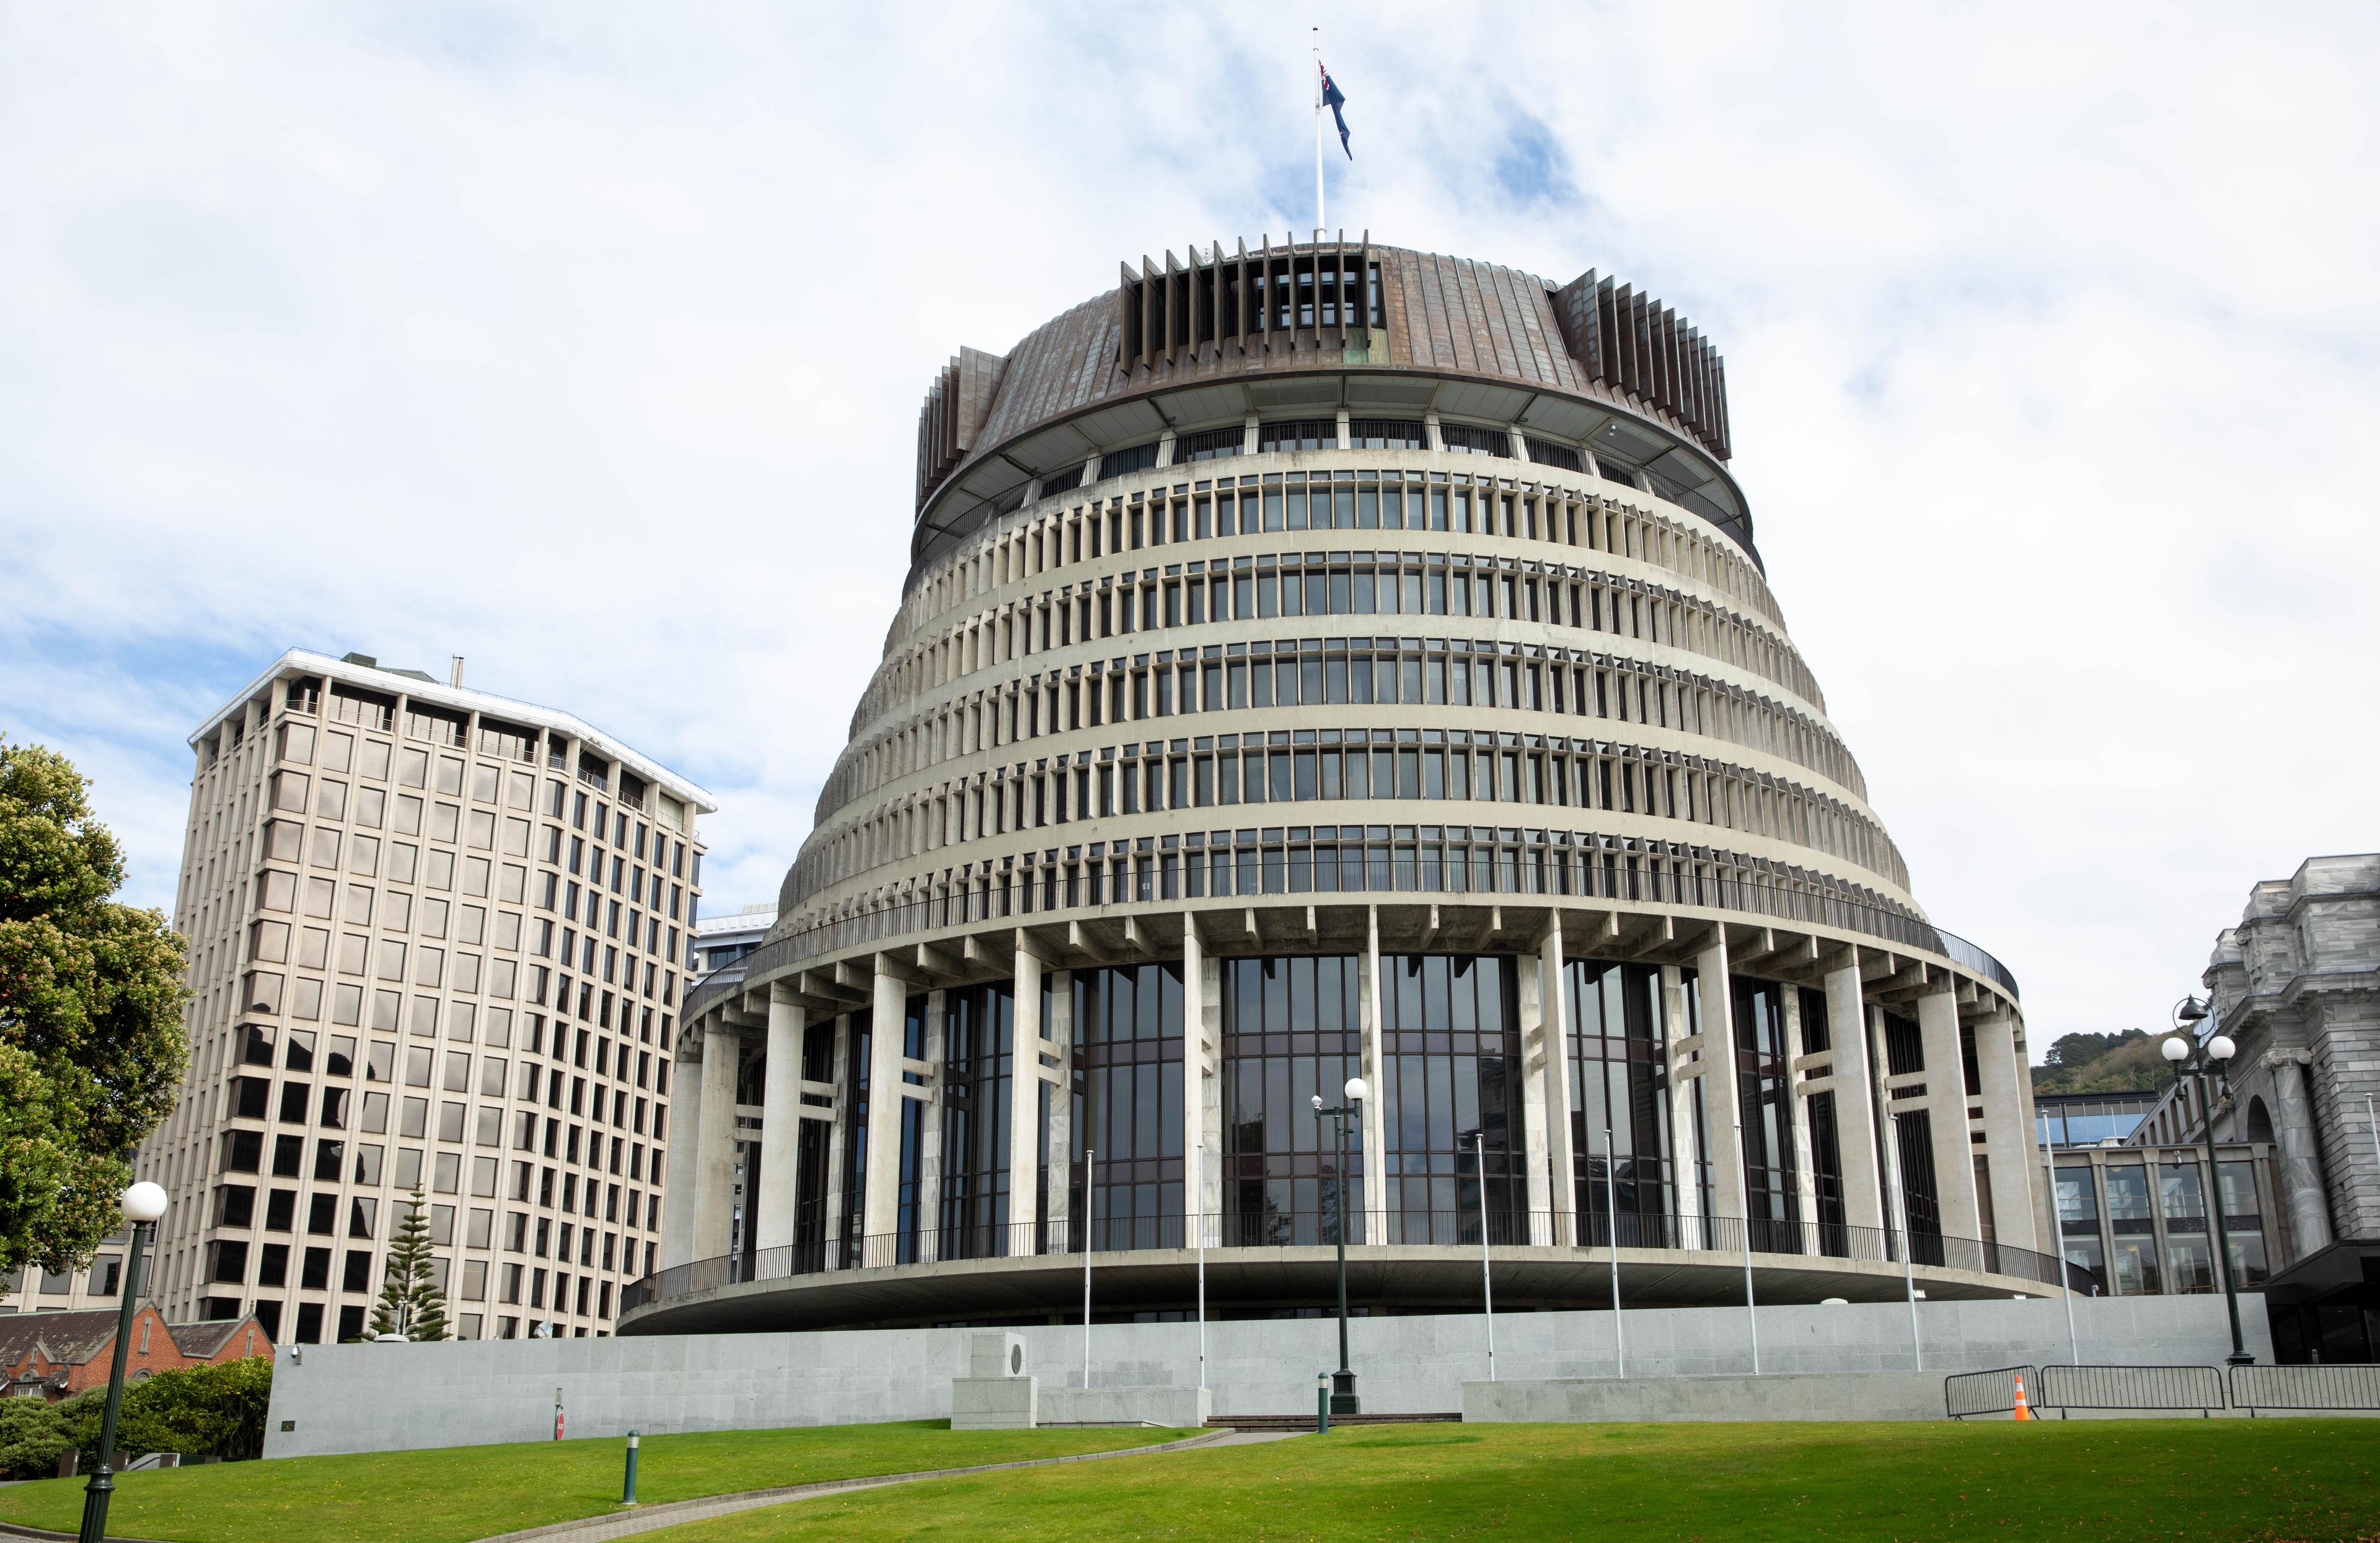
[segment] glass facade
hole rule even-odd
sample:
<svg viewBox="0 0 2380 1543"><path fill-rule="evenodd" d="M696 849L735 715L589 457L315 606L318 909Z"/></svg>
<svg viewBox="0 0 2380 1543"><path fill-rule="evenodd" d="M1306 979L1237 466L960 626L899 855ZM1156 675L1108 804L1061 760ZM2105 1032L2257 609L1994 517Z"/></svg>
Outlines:
<svg viewBox="0 0 2380 1543"><path fill-rule="evenodd" d="M1610 1216L1616 1206L1622 1246L1673 1246L1680 1202L1672 1152L1667 1054L1661 1027L1660 967L1577 960L1566 964L1565 1000L1576 1213L1582 1218L1581 1241L1608 1245L1614 1230Z"/></svg>
<svg viewBox="0 0 2380 1543"><path fill-rule="evenodd" d="M1730 984L1747 1218L1755 1247L1774 1252L1800 1252L1803 1245L1790 1062L1785 1036L1781 993L1790 988L1738 977Z"/></svg>
<svg viewBox="0 0 2380 1543"><path fill-rule="evenodd" d="M1490 1243L1551 1241L1547 1226L1532 1227L1522 1165L1524 1142L1515 966L1508 957L1424 955L1383 958L1381 1119L1388 1207L1384 1242L1477 1243L1484 1216Z"/></svg>
<svg viewBox="0 0 2380 1543"><path fill-rule="evenodd" d="M1002 982L950 990L945 1000L941 1258L991 1257L1008 1252L1011 1118L1014 1063L1014 1007L1013 985Z"/></svg>
<svg viewBox="0 0 2380 1543"><path fill-rule="evenodd" d="M1074 1053L1072 1214L1085 1221L1093 1250L1182 1246L1184 1241L1184 1000L1181 966L1171 963L1077 970L1073 975Z"/></svg>
<svg viewBox="0 0 2380 1543"><path fill-rule="evenodd" d="M1330 1123L1315 1116L1310 1100L1319 1095L1330 1107L1342 1106L1344 1083L1362 1073L1360 955L1222 960L1222 1213L1220 1237L1226 1245L1336 1242L1341 1185L1344 1184L1350 1243L1370 1238L1363 1196L1363 1114L1351 1121L1343 1172ZM1386 1108L1383 1092L1376 1090L1371 1108Z"/></svg>

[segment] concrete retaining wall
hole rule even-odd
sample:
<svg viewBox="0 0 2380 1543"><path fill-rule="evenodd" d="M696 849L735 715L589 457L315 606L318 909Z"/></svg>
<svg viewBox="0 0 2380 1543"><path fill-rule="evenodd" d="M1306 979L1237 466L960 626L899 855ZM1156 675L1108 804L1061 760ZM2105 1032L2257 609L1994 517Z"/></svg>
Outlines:
<svg viewBox="0 0 2380 1543"><path fill-rule="evenodd" d="M293 1347L280 1349L266 1443L267 1457L550 1440L559 1387L573 1437L939 1418L952 1415L953 1379L971 1375L974 1330L924 1330ZM1356 1318L1350 1337L1365 1409L1374 1412L1453 1412L1463 1408L1463 1385L1486 1374L1482 1319L1475 1315ZM1316 1372L1336 1366L1336 1323L1327 1318L1220 1322L1208 1325L1208 1379L1215 1414L1309 1414ZM1761 1308L1761 1368L1769 1374L1910 1371L1910 1320L1905 1304ZM2160 1297L2079 1300L2074 1305L2083 1360L2131 1364L2217 1364L2230 1346L2220 1296ZM2069 1360L2065 1311L2057 1300L1920 1304L1925 1373L1936 1381L1949 1371ZM1630 1379L1737 1375L1751 1369L1745 1312L1707 1307L1623 1312ZM1610 1312L1502 1315L1495 1322L1500 1380L1609 1379L1615 1371ZM1092 1331L1093 1388L1196 1388L1199 1381L1195 1323L1099 1325ZM1082 1383L1083 1335L1078 1326L1015 1329L1028 1349L1024 1371L1039 1378L1041 1417L1054 1420L1053 1395ZM2242 1299L2249 1350L2271 1360L2261 1296Z"/></svg>
<svg viewBox="0 0 2380 1543"><path fill-rule="evenodd" d="M1938 1419L1946 1417L1942 1375L1902 1371L1836 1375L1807 1373L1645 1379L1605 1379L1464 1383L1462 1413L1466 1422L1722 1421Z"/></svg>

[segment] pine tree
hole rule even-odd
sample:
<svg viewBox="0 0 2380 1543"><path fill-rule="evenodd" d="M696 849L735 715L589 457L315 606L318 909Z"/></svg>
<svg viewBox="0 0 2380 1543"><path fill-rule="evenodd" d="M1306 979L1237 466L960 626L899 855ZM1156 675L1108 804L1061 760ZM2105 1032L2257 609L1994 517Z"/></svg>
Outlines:
<svg viewBox="0 0 2380 1543"><path fill-rule="evenodd" d="M431 1244L421 1192L416 1189L389 1256L384 1284L370 1324L373 1336L396 1332L414 1342L440 1341L448 1337L444 1296L432 1277Z"/></svg>

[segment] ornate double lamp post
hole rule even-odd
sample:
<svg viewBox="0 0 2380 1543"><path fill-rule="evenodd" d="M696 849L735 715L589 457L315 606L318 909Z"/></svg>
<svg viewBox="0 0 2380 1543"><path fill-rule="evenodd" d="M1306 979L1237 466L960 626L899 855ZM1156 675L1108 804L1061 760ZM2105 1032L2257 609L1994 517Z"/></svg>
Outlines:
<svg viewBox="0 0 2380 1543"><path fill-rule="evenodd" d="M2207 1165L2207 1185L2214 1228L2213 1248L2225 1289L2233 1349L2227 1360L2232 1366L2252 1365L2255 1359L2244 1350L2235 1278L2229 1257L2228 1223L2223 1203L2214 1130L2215 1095L2207 1085L2211 1074L2218 1092L2228 1095L2228 1064L2236 1052L2235 1042L2219 1032L2201 1041L2194 1041L2194 1027L2208 1016L2208 1004L2192 995L2176 1005L2174 1021L2178 1033L2164 1041L2160 1051L2178 1075L2192 1077L2198 1090Z"/></svg>
<svg viewBox="0 0 2380 1543"><path fill-rule="evenodd" d="M97 1464L88 1484L78 1543L104 1543L108 1511L113 1490L112 1464L133 1321L141 1286L142 1255L169 1203L164 1189L152 1182L141 1182L129 1186L119 1198L120 1212L133 1225L128 1257L124 1279L107 1398L104 1406Z"/></svg>
<svg viewBox="0 0 2380 1543"><path fill-rule="evenodd" d="M1318 1123L1328 1115L1336 1126L1337 1269L1340 1366L1333 1377L1329 1409L1332 1415L1347 1415L1361 1413L1354 1375L1350 1367L1346 1262L1346 1233L1347 1130L1349 1120L1357 1115L1368 1090L1362 1077L1350 1077L1344 1085L1345 1105L1328 1109L1318 1093L1311 1101Z"/></svg>

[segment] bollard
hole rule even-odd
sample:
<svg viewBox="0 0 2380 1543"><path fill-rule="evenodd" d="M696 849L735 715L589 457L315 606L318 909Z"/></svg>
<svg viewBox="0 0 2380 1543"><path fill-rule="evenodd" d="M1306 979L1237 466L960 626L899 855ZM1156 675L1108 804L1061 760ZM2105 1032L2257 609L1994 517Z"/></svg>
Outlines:
<svg viewBox="0 0 2380 1543"><path fill-rule="evenodd" d="M636 1495L638 1460L639 1432L634 1428L628 1432L625 1459L625 1464L622 1505L633 1505L637 1503Z"/></svg>
<svg viewBox="0 0 2380 1543"><path fill-rule="evenodd" d="M1326 1383L1317 1389L1317 1434L1327 1434L1329 1428L1329 1389Z"/></svg>
<svg viewBox="0 0 2380 1543"><path fill-rule="evenodd" d="M563 1389L558 1386L555 1392L554 1412L554 1431L553 1440L558 1442L565 1440L565 1417Z"/></svg>

